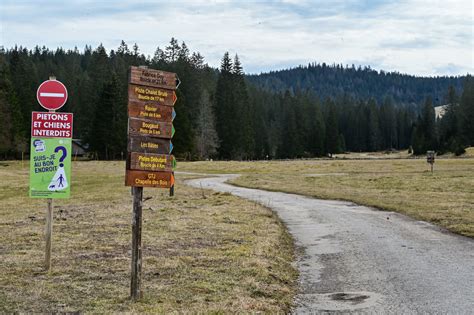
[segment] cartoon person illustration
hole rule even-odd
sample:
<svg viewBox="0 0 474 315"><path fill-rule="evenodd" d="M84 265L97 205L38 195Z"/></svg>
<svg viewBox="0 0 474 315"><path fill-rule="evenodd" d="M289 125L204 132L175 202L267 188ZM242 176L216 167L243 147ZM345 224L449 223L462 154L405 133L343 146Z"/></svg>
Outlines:
<svg viewBox="0 0 474 315"><path fill-rule="evenodd" d="M61 173L57 181L59 182L58 187L58 188L60 187L64 187L63 183L64 179L63 175Z"/></svg>

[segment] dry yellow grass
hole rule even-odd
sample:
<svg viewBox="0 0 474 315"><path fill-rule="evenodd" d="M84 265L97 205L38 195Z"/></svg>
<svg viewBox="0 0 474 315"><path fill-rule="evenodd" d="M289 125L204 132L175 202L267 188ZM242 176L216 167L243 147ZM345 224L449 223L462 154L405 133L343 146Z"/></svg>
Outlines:
<svg viewBox="0 0 474 315"><path fill-rule="evenodd" d="M270 210L251 202L243 201L230 195L190 188L182 185L183 176L178 176L176 197L170 198L167 190L145 189L145 197L154 197L144 203L143 246L143 299L136 304L129 301L131 222L131 203L130 188L123 186L124 162L78 162L73 164L72 199L55 201L52 272L48 274L43 271L44 246L43 235L46 203L44 199L31 199L27 197L28 178L26 164L22 169L19 162L0 162L0 308L0 312L27 312L32 313L71 312L111 313L119 312L138 313L202 312L207 313L252 312L288 312L295 292L297 273L292 265L293 255L292 241L282 225Z"/></svg>
<svg viewBox="0 0 474 315"><path fill-rule="evenodd" d="M471 147L467 148L465 154L464 152L463 157L465 157L474 158L474 147Z"/></svg>
<svg viewBox="0 0 474 315"><path fill-rule="evenodd" d="M429 166L424 158L418 159L392 159L348 160L344 159L320 160L265 161L255 162L201 162L179 163L179 170L209 173L239 173L244 175L232 181L234 184L248 187L295 193L326 199L348 200L360 204L403 213L417 219L431 222L463 235L474 237L474 159L436 159L433 175L429 170Z"/></svg>

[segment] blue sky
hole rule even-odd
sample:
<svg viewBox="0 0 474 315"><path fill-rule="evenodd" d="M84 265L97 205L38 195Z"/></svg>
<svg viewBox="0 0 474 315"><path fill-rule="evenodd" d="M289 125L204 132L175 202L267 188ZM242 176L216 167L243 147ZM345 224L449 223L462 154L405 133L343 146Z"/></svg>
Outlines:
<svg viewBox="0 0 474 315"><path fill-rule="evenodd" d="M131 47L136 42L144 55L153 55L157 46L165 47L172 36L185 42L192 51L199 51L211 66L217 66L224 52L238 53L246 73L258 73L315 62L369 65L374 69L429 76L474 74L473 55L473 6L471 0L409 0L393 1L371 0L331 0L233 1L131 1L127 0L105 1L82 1L0 0L0 45L8 49L18 44L30 48L38 45L53 48L57 47L82 49L86 44L95 47L101 42L108 50L117 48L123 38Z"/></svg>

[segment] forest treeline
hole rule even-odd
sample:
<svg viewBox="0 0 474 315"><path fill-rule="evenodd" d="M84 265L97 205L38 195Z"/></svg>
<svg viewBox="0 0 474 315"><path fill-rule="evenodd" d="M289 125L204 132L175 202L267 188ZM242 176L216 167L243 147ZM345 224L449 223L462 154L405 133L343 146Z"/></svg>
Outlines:
<svg viewBox="0 0 474 315"><path fill-rule="evenodd" d="M283 93L287 90L294 91L311 91L323 99L345 93L354 98L363 99L374 98L380 105L389 96L397 104L411 105L423 103L427 97L431 97L435 106L445 104L447 87L452 86L457 90L461 92L464 76L421 77L394 72L378 71L372 69L368 66L364 67L360 66L336 64L330 65L323 63L311 63L305 66L275 71L258 75L252 75L248 76L249 81L258 87L271 92Z"/></svg>
<svg viewBox="0 0 474 315"><path fill-rule="evenodd" d="M36 90L40 83L53 74L68 87L69 99L61 111L74 113L74 137L89 145L89 150L102 159L119 159L126 153L127 123L127 73L130 66L145 65L154 69L176 72L182 82L177 92L174 146L174 153L178 158L193 159L255 159L313 157L349 151L371 151L413 148L415 154L422 154L429 150L462 152L464 147L474 144L474 82L470 76L462 77L420 78L397 74L377 73L369 69L344 68L340 66L313 65L298 68L298 72L305 70L309 73L297 78L291 86L269 87L269 74L246 76L238 56L223 55L220 70L209 67L200 52L190 52L185 43L172 38L166 46L157 48L153 56L148 57L141 53L137 44L130 47L123 41L118 48L107 52L101 44L94 49L87 45L83 51L61 49L51 50L45 47L0 49L0 158L13 158L29 150L31 111L42 110L36 99ZM433 98L444 104L452 104L443 118L437 121L434 115ZM308 88L310 74L325 84L326 90ZM420 83L419 89L410 86L415 81Z"/></svg>

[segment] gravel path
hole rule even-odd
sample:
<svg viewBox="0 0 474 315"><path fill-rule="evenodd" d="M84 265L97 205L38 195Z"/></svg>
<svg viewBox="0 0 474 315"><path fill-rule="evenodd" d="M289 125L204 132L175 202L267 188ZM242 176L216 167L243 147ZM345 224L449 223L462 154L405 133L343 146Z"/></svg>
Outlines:
<svg viewBox="0 0 474 315"><path fill-rule="evenodd" d="M452 234L425 222L417 221L396 213L377 210L347 202L320 200L298 195L237 187L224 183L237 175L221 175L211 178L188 180L187 185L231 193L240 197L258 202L273 209L285 223L301 251L297 263L300 274L300 292L296 298L295 313L342 313L441 314L474 314L474 240Z"/></svg>

